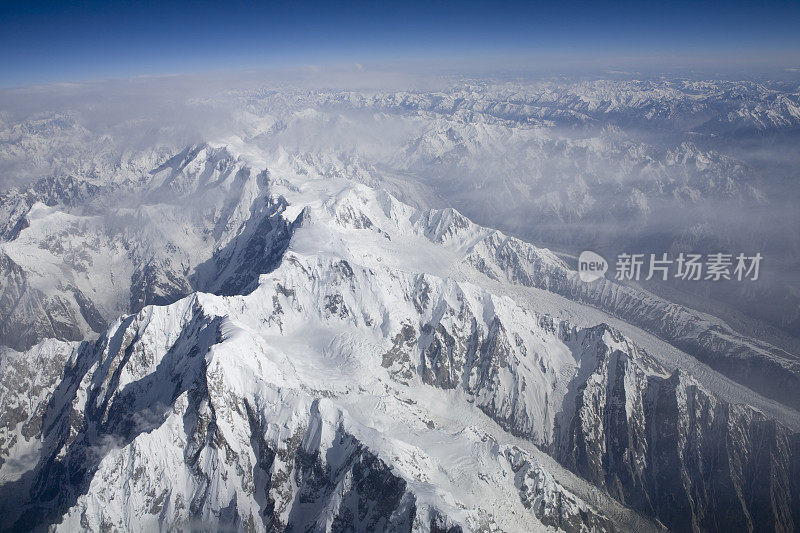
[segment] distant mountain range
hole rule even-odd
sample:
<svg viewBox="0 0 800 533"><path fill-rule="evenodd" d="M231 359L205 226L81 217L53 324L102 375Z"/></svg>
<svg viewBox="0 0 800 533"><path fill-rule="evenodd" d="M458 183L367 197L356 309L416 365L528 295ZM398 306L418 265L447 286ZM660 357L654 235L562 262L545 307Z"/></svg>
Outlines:
<svg viewBox="0 0 800 533"><path fill-rule="evenodd" d="M441 91L234 90L185 105L226 110L227 119L189 143L170 121L134 116L101 124L88 104L21 117L0 113L0 221L0 529L9 530L233 529L251 531L546 531L789 531L800 527L800 385L798 253L796 155L763 151L800 136L800 87L776 83L664 80L651 81L521 82L462 80ZM696 287L697 306L682 285L645 286L606 279L581 282L569 254L583 248L604 252L763 251L769 266L761 283Z"/></svg>

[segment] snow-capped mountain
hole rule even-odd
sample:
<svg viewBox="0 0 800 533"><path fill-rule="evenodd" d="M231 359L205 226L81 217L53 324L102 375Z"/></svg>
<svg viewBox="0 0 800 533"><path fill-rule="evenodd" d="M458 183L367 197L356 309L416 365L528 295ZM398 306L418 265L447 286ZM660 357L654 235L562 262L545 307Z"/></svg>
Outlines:
<svg viewBox="0 0 800 533"><path fill-rule="evenodd" d="M433 207L448 200L484 215L483 206L507 204L506 216L525 205L564 220L594 220L611 189L622 195L610 207L621 219L657 222L661 202L771 202L746 164L704 142L649 143L626 134L629 121L734 130L798 127L797 93L754 83L664 81L518 85L465 84L442 92L260 91L226 95L243 107L226 137L167 150L168 142L121 156L102 143L92 171L53 172L2 192L0 240L0 493L0 529L11 530L233 529L251 531L662 531L792 530L800 525L800 366L792 342L735 327L720 318L629 284L606 280L584 283L572 267L551 250L472 221L457 209ZM91 147L97 132L62 121L3 122L5 164L64 146L72 135ZM63 164L44 156L41 168ZM581 135L562 134L568 125Z"/></svg>

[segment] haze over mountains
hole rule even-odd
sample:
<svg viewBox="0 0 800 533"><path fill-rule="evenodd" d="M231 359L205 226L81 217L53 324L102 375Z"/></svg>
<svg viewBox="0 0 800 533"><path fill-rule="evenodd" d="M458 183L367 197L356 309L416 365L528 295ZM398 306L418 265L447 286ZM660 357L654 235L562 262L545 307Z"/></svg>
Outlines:
<svg viewBox="0 0 800 533"><path fill-rule="evenodd" d="M243 530L670 530L791 529L800 526L800 314L798 178L799 82L671 77L628 79L437 79L404 89L384 83L292 83L200 88L176 79L41 88L34 98L6 89L0 117L0 427L0 511L3 529L136 529L226 525ZM766 257L759 282L637 284L579 280L572 256L585 248L602 253L760 252Z"/></svg>

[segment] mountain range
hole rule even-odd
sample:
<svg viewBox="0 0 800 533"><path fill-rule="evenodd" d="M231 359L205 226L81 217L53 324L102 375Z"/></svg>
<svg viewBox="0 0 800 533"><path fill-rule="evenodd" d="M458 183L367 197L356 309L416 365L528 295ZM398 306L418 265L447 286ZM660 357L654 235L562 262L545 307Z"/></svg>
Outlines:
<svg viewBox="0 0 800 533"><path fill-rule="evenodd" d="M189 106L231 106L229 122L191 142L154 117L115 121L113 133L81 105L24 118L0 114L0 169L10 177L0 196L0 474L0 527L4 530L233 529L251 531L634 531L791 531L800 525L800 363L797 336L797 288L789 268L740 293L706 289L720 300L702 307L661 287L605 279L581 282L569 251L586 244L676 250L784 243L778 263L795 265L797 234L784 166L758 166L754 157L724 152L719 136L734 146L793 138L800 127L800 89L777 84L686 80L505 83L463 80L441 91L241 90L190 102ZM759 214L748 231L726 223L731 205ZM773 306L734 315L727 310L744 300ZM769 214L787 216L790 224L775 233Z"/></svg>

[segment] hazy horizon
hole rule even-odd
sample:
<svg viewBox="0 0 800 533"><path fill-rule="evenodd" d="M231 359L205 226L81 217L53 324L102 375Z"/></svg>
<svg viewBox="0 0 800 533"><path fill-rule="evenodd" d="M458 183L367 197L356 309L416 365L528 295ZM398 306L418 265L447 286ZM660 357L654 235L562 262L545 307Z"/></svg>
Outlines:
<svg viewBox="0 0 800 533"><path fill-rule="evenodd" d="M309 66L413 64L431 69L502 68L504 63L515 68L698 68L732 70L800 68L800 38L796 29L800 8L798 2L734 3L574 2L561 4L468 2L372 3L360 2L339 6L318 2L298 4L238 3L217 6L209 2L173 2L166 5L152 5L147 2L102 3L90 1L74 7L50 2L7 3L0 9L2 64L0 68L0 87L204 72Z"/></svg>

